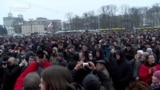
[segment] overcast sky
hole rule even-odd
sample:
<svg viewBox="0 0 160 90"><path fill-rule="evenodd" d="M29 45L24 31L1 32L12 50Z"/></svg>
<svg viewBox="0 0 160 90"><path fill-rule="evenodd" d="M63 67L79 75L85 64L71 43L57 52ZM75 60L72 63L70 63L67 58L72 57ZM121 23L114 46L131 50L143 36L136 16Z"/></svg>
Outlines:
<svg viewBox="0 0 160 90"><path fill-rule="evenodd" d="M1 10L0 15L0 24L3 24L3 17L6 17L10 11L13 13L13 16L16 16L21 13L22 14L23 14L25 20L32 19L30 18L34 19L37 17L46 17L49 19L59 19L66 20L66 13L71 12L74 14L72 15L81 15L85 12L89 11L93 11L94 10L97 14L98 12L98 11L101 6L113 4L119 7L123 5L138 6L138 7L142 6L146 6L150 7L154 4L156 3L160 3L160 0L0 0L0 6ZM17 11L17 8L26 8L22 10L24 11Z"/></svg>

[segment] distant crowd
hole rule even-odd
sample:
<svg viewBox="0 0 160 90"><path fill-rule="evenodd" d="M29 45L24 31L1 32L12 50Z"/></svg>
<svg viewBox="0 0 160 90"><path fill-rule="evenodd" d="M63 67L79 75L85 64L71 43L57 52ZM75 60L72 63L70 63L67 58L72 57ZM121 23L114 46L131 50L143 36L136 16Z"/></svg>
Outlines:
<svg viewBox="0 0 160 90"><path fill-rule="evenodd" d="M0 38L0 90L160 90L160 31L141 31L137 32L127 31L109 31L104 33L95 33L87 32L82 34L78 33L61 35L35 36L34 35L25 37L14 37Z"/></svg>

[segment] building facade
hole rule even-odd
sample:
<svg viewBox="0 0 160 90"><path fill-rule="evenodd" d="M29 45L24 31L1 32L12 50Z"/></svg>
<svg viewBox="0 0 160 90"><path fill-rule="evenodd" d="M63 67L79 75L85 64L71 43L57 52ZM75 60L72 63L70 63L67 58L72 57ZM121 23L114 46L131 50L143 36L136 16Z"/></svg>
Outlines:
<svg viewBox="0 0 160 90"><path fill-rule="evenodd" d="M18 17L13 17L13 14L12 13L8 13L8 17L4 17L3 19L3 23L4 25L7 29L8 34L11 34L9 35L16 33L21 33L26 35L34 33L43 33L47 31L54 32L60 30L61 30L61 20L48 20L47 18L41 17L37 18L34 20L32 19L28 21L24 21L23 16L24 15L19 14ZM48 26L51 22L53 25L53 27L52 28L48 28Z"/></svg>
<svg viewBox="0 0 160 90"><path fill-rule="evenodd" d="M3 20L3 24L7 29L8 34L19 33L21 33L21 26L23 23L23 15L19 14L18 17L13 17L13 14L12 13L8 13L8 17L4 17Z"/></svg>
<svg viewBox="0 0 160 90"><path fill-rule="evenodd" d="M46 32L44 29L44 25L33 24L31 25L27 24L29 25L22 25L22 34L27 35L31 35L33 33L41 33L39 34L44 33Z"/></svg>

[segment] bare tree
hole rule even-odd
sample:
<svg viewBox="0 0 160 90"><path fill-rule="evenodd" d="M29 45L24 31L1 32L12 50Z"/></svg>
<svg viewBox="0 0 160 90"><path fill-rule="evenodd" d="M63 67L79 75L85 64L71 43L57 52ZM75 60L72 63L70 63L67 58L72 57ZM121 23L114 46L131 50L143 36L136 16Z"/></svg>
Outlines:
<svg viewBox="0 0 160 90"><path fill-rule="evenodd" d="M66 16L69 22L69 29L73 30L72 23L73 13L69 12L71 13L67 13Z"/></svg>

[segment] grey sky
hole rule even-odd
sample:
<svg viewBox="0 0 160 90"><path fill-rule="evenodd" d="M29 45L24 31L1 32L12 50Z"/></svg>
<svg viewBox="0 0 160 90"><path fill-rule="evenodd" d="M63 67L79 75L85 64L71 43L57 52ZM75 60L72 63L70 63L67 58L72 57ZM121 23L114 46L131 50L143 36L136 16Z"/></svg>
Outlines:
<svg viewBox="0 0 160 90"><path fill-rule="evenodd" d="M101 6L106 5L113 4L119 7L123 5L138 6L146 6L150 7L152 5L156 3L160 3L160 0L0 0L0 6L1 10L0 15L0 24L3 24L3 17L7 16L7 15L10 10L13 14L13 16L16 16L21 13L22 14L24 15L25 20L27 20L31 18L35 19L37 17L46 17L50 19L60 19L65 20L66 18L66 13L71 12L74 14L72 15L78 14L76 15L81 15L85 12L94 10L97 14L98 12L98 10ZM18 12L17 9L16 10L12 10L16 8L18 7L19 8L27 8L22 11Z"/></svg>

